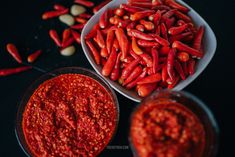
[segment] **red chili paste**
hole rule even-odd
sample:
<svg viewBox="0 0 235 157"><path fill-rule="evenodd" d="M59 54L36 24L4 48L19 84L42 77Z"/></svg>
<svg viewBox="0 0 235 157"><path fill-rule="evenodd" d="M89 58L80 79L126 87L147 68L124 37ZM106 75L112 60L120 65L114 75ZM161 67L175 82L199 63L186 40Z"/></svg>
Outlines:
<svg viewBox="0 0 235 157"><path fill-rule="evenodd" d="M133 146L134 146L135 150L139 157L201 157L204 150L205 144L205 133L204 128L201 122L195 114L181 104L175 102L169 101L165 101L161 102L150 102L144 105L141 105L132 116L130 134Z"/></svg>
<svg viewBox="0 0 235 157"><path fill-rule="evenodd" d="M79 156L83 157L90 156L96 156L103 150L110 140L115 131L117 120L117 110L113 98L103 86L95 80L86 76L78 74L63 74L61 75L46 81L37 88L27 103L23 116L23 123L22 121L23 132L27 143L33 155L38 157L47 156L70 156Z"/></svg>

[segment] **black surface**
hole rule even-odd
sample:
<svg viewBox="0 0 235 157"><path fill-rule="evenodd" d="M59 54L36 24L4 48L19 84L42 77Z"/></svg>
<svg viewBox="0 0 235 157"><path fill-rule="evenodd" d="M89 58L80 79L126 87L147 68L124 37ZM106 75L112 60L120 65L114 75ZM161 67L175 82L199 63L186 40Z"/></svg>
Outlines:
<svg viewBox="0 0 235 157"><path fill-rule="evenodd" d="M219 0L198 0L196 1L184 0L191 6L200 13L203 18L208 22L214 31L217 37L218 45L216 54L212 61L204 72L189 86L185 90L189 91L203 100L210 108L213 112L220 126L220 138L219 157L229 157L234 156L234 152L233 148L234 144L234 122L231 120L234 119L234 102L233 100L235 83L233 78L234 68L234 33L233 29L235 28L234 22L235 16L234 12L235 6L233 1L226 2ZM47 29L58 26L53 22L44 23L40 21L41 13L51 6L52 0L43 1L39 0L30 1L24 0L13 0L9 1L0 1L0 68L17 66L16 62L5 52L5 43L12 42L24 48L22 50L25 56L29 53L25 49L35 50L39 48L44 48L44 54L35 64L49 70L66 66L79 66L91 68L81 49L75 56L66 58L59 55L57 49L47 37ZM27 72L12 76L0 78L0 96L1 100L0 109L0 156L14 157L19 156L24 157L25 155L18 144L14 133L15 119L18 103L24 92L30 84L43 73L33 70ZM119 129L116 136L111 145L124 146L128 145L128 121L131 111L137 104L118 94L120 105L120 109L121 113L120 118ZM130 149L114 149L106 151L100 156L132 156ZM35 35L38 36L39 40L33 40Z"/></svg>

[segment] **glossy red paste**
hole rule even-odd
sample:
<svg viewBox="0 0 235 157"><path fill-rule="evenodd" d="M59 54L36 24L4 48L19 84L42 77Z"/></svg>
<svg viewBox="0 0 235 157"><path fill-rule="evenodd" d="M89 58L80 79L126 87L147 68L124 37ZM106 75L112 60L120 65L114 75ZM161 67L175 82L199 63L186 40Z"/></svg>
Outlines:
<svg viewBox="0 0 235 157"><path fill-rule="evenodd" d="M141 105L132 116L130 134L132 143L139 157L201 157L204 150L205 144L205 133L204 128L200 120L196 116L193 112L188 109L181 104L175 102L169 101L164 101L160 102L150 102L144 105Z"/></svg>
<svg viewBox="0 0 235 157"><path fill-rule="evenodd" d="M39 86L35 91L28 102L24 111L22 124L24 136L29 147L34 156L41 157L62 156L77 157L96 156L103 150L110 140L115 130L117 121L117 110L113 98L104 87L95 80L86 76L78 74L63 74L61 75L46 81Z"/></svg>

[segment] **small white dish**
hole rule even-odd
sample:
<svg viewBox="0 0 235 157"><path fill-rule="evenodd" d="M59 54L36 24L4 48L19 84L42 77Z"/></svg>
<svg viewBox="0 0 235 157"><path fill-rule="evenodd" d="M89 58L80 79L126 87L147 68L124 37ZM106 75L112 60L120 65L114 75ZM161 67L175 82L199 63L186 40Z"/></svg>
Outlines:
<svg viewBox="0 0 235 157"><path fill-rule="evenodd" d="M204 36L203 43L204 48L203 49L205 54L203 58L198 61L195 74L191 76L189 76L186 80L179 82L179 84L172 89L178 91L183 89L187 86L198 77L207 66L213 57L215 53L217 45L217 41L214 33L211 28L205 20L193 9L184 2L182 0L178 0L178 2L188 7L190 10L189 14L193 20L197 27L201 25L205 26L205 32ZM103 12L109 8L115 8L119 6L119 5L123 3L127 3L127 0L113 0L105 6L92 17L87 23L83 29L81 36L81 42L83 50L88 60L96 72L100 75L118 92L128 98L134 101L139 102L143 99L142 98L138 96L136 92L132 90L128 90L126 89L116 82L113 81L107 77L102 76L101 72L102 68L96 64L91 53L87 46L85 42L85 38L84 37L89 33L92 28L99 20Z"/></svg>

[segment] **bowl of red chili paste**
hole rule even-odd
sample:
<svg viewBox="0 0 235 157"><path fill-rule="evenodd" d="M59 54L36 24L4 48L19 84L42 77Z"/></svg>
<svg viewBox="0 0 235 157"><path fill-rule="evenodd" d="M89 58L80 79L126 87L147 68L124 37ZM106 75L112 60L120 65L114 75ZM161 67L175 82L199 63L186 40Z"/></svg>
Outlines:
<svg viewBox="0 0 235 157"><path fill-rule="evenodd" d="M132 149L136 157L212 157L216 155L218 139L218 126L210 110L199 100L189 93L184 92L164 91L156 92L147 98L136 108L131 117L130 132L130 141Z"/></svg>
<svg viewBox="0 0 235 157"><path fill-rule="evenodd" d="M107 145L115 134L119 118L119 106L117 98L114 92L110 87L100 76L89 70L81 68L69 67L56 70L43 76L33 83L26 93L22 100L17 115L16 134L19 142L22 148L28 156L33 156L38 157L45 156L79 156L83 157L92 156L97 156Z"/></svg>

